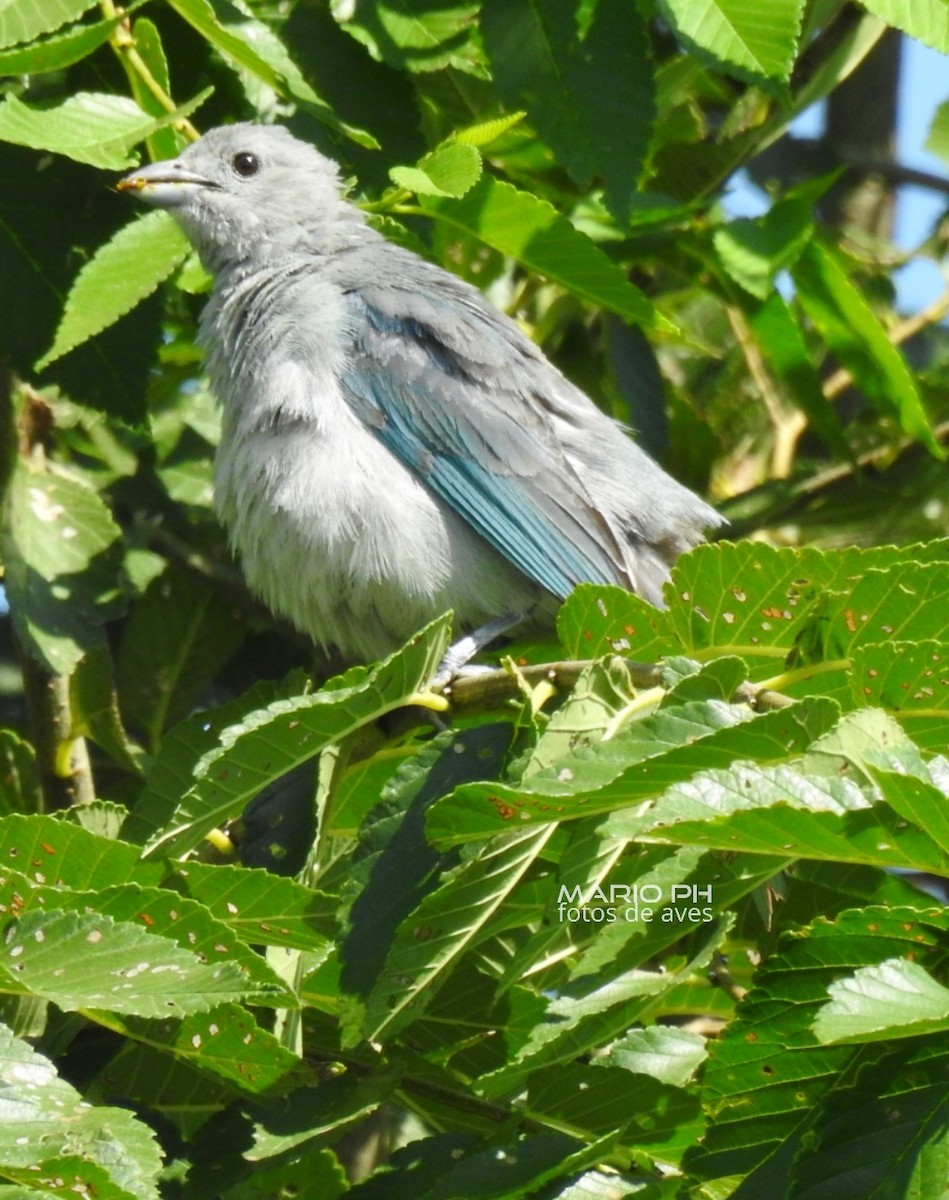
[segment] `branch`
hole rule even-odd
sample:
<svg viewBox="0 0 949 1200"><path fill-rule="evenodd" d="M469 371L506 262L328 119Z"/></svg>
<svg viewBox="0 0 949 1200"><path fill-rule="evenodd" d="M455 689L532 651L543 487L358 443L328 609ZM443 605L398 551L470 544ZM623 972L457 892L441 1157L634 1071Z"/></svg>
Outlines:
<svg viewBox="0 0 949 1200"><path fill-rule="evenodd" d="M489 670L472 675L461 675L453 678L444 690L454 713L464 713L499 708L509 701L523 699L522 681L533 687L547 682L560 691L568 691L574 686L582 673L592 665L592 660L569 660L552 663L519 667L516 674L509 669ZM731 698L732 703L748 705L760 711L786 707L795 701L768 687L762 687L746 681L739 687ZM662 667L657 664L623 659L634 686L641 689L652 689L662 686Z"/></svg>

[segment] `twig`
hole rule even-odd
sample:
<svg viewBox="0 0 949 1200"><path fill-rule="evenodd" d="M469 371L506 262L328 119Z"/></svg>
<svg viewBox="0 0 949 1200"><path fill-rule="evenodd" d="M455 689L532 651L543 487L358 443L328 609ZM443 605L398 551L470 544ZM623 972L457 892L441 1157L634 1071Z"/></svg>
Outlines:
<svg viewBox="0 0 949 1200"><path fill-rule="evenodd" d="M178 107L173 99L157 80L138 51L127 16L115 29L110 38L110 43L132 82L137 78L167 113L174 113ZM181 117L175 123L176 128L190 140L195 141L200 137L199 132L187 118ZM111 0L100 0L100 9L107 20L122 16L122 9Z"/></svg>
<svg viewBox="0 0 949 1200"><path fill-rule="evenodd" d="M766 366L759 344L752 334L744 314L734 305L726 304L726 312L737 343L746 361L750 374L758 389L771 419L774 432L771 472L772 478L786 478L791 474L797 442L807 426L807 418L799 409L791 409L776 387Z"/></svg>
<svg viewBox="0 0 949 1200"><path fill-rule="evenodd" d="M929 326L937 323L949 313L949 287L938 298L914 315L899 322L887 331L888 338L894 346L901 345ZM854 382L852 373L844 369L839 369L826 379L823 386L824 395L828 400L832 400L848 389Z"/></svg>
<svg viewBox="0 0 949 1200"><path fill-rule="evenodd" d="M533 686L545 681L552 683L559 691L569 691L576 683L582 673L592 665L591 661L570 660L518 668L519 679L508 670L496 670L454 678L444 692L454 713L468 713L502 707L509 700L521 699L523 695L521 681ZM760 711L787 707L796 701L769 687L761 687L746 680L731 698L733 703L746 704ZM662 667L657 664L625 659L624 663L634 687L645 691L661 687Z"/></svg>

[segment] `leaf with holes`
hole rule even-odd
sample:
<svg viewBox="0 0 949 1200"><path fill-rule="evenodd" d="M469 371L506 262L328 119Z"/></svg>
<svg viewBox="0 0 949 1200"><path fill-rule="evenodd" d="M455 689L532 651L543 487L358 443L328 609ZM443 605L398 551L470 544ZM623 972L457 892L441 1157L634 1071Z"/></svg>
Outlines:
<svg viewBox="0 0 949 1200"><path fill-rule="evenodd" d="M226 1000L236 1000L253 991L239 967L227 962L208 965L170 939L155 936L138 926L96 913L55 910L50 912L33 911L7 923L3 932L4 947L0 955L0 990L14 995L33 994L52 1001L67 1011L93 1008L146 1017L182 1016L207 1010Z"/></svg>

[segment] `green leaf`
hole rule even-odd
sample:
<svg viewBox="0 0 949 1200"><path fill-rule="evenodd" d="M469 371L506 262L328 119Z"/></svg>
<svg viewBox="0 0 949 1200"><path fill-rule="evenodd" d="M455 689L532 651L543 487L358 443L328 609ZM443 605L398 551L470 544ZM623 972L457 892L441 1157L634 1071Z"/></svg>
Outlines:
<svg viewBox="0 0 949 1200"><path fill-rule="evenodd" d="M264 1093L276 1098L309 1079L309 1072L298 1057L283 1046L274 1034L261 1027L246 1008L234 1003L224 1003L204 1012L192 1014L180 1021L157 1021L134 1017L109 1021L141 1046L162 1052L163 1074L173 1069L170 1063L185 1064L203 1073L210 1072L236 1090L254 1095ZM174 1099L166 1094L165 1104Z"/></svg>
<svg viewBox="0 0 949 1200"><path fill-rule="evenodd" d="M868 1057L878 1057L879 1061L862 1067L857 1087L834 1089L823 1104L817 1138L807 1138L808 1155L801 1157L794 1170L794 1195L802 1200L851 1200L855 1196L924 1197L943 1200L949 1167L949 1144L946 1133L946 1075L949 1065L944 1034L929 1038L897 1043L888 1054L870 1049Z"/></svg>
<svg viewBox="0 0 949 1200"><path fill-rule="evenodd" d="M90 25L78 25L47 39L0 51L0 75L41 74L60 70L86 57L107 40L115 29L125 18L125 13ZM0 8L0 28L2 28L3 12ZM2 33L0 33L0 44L5 44ZM132 3L127 11L138 6ZM38 5L34 11L47 7Z"/></svg>
<svg viewBox="0 0 949 1200"><path fill-rule="evenodd" d="M293 673L282 685L260 680L245 694L220 707L196 712L173 729L163 738L161 748L146 770L146 787L140 795L122 830L124 839L137 843L143 843L156 834L170 819L182 797L193 783L193 773L201 758L216 749L222 730L241 721L247 714L279 699L295 696L306 689L306 682L302 674Z"/></svg>
<svg viewBox="0 0 949 1200"><path fill-rule="evenodd" d="M88 736L125 770L137 775L141 774L142 768L139 749L131 743L123 726L113 679L111 656L105 644L88 651L79 662L69 680L69 697L71 721L71 736Z"/></svg>
<svg viewBox="0 0 949 1200"><path fill-rule="evenodd" d="M737 762L727 769L698 772L691 780L669 787L647 813L638 816L620 811L610 817L603 832L622 838L645 837L674 845L696 845L728 851L796 857L945 873L949 868L949 856L927 832L908 825L885 805L872 805L860 789L847 778L822 777L789 765L763 766Z"/></svg>
<svg viewBox="0 0 949 1200"><path fill-rule="evenodd" d="M112 324L157 288L185 258L189 251L187 239L174 220L166 212L152 212L124 227L83 267L70 290L53 344L35 365L39 371Z"/></svg>
<svg viewBox="0 0 949 1200"><path fill-rule="evenodd" d="M29 912L7 924L4 933L4 949L0 957L0 989L16 994L31 993L52 1001L67 1011L93 1008L153 1018L180 1016L206 1011L227 999L237 999L254 990L238 967L228 962L209 965L168 938L155 936L139 926L97 913L56 910Z"/></svg>
<svg viewBox="0 0 949 1200"><path fill-rule="evenodd" d="M38 810L41 796L39 779L36 767L36 753L31 743L22 739L11 730L0 729L0 816L12 813L30 813Z"/></svg>
<svg viewBox="0 0 949 1200"><path fill-rule="evenodd" d="M57 673L68 673L86 652L102 643L102 624L124 609L124 598L117 587L121 560L120 531L96 490L75 476L47 472L22 458L13 477L3 541L3 555L6 567L5 584L17 635L28 653Z"/></svg>
<svg viewBox="0 0 949 1200"><path fill-rule="evenodd" d="M96 835L78 825L49 815L35 816L13 815L0 820L0 863L27 873L37 884L60 885L74 890L99 889L134 879L145 884L157 884L165 872L160 864L140 864L138 848L127 843Z"/></svg>
<svg viewBox="0 0 949 1200"><path fill-rule="evenodd" d="M359 144L368 148L378 148L378 143L372 135L342 122L328 105L317 96L271 27L228 0L168 0L172 7L236 69L245 69L281 96L294 101L307 113L329 127L344 133Z"/></svg>
<svg viewBox="0 0 949 1200"><path fill-rule="evenodd" d="M712 0L698 5L686 0L660 0L660 9L677 36L694 53L709 60L720 69L773 91L781 91L788 82L795 57L805 6L804 0L770 0L764 8L757 0Z"/></svg>
<svg viewBox="0 0 949 1200"><path fill-rule="evenodd" d="M944 452L933 432L912 376L904 359L890 340L862 294L846 275L838 256L813 240L799 258L792 271L800 303L844 368L852 373L858 386L880 410L896 418L904 432L918 440L938 459L945 458Z"/></svg>
<svg viewBox="0 0 949 1200"><path fill-rule="evenodd" d="M494 142L510 129L522 122L526 114L521 111L510 115L499 117L469 126L454 133L451 140L457 143L482 148Z"/></svg>
<svg viewBox="0 0 949 1200"><path fill-rule="evenodd" d="M153 580L135 606L123 631L117 670L123 712L131 725L146 732L150 748L156 750L167 727L188 715L201 692L231 658L244 640L245 630L237 612L209 587L188 572L169 568Z"/></svg>
<svg viewBox="0 0 949 1200"><path fill-rule="evenodd" d="M448 142L421 161L418 167L393 167L388 173L395 184L421 195L451 197L461 197L475 185L482 173L482 162L480 154L473 146L458 142Z"/></svg>
<svg viewBox="0 0 949 1200"><path fill-rule="evenodd" d="M293 880L279 877L263 870L226 865L211 866L194 860L176 866L173 883L184 894L204 905L218 921L226 925L249 945L271 945L324 953L335 934L335 899L307 888Z"/></svg>
<svg viewBox="0 0 949 1200"><path fill-rule="evenodd" d="M152 133L189 115L211 94L207 88L186 104L160 118L151 117L129 98L113 94L77 92L56 104L27 104L10 94L0 107L0 139L21 145L65 155L77 161L101 168L118 171L135 165L137 160L131 148Z"/></svg>
<svg viewBox="0 0 949 1200"><path fill-rule="evenodd" d="M876 1095L912 1093L914 1041L900 1041L893 1047L819 1045L810 1028L826 1000L829 986L844 972L910 954L924 962L943 958L946 933L946 916L930 904L924 917L915 909L868 907L839 913L833 921L820 917L808 928L785 935L757 972L753 989L742 1001L736 1018L710 1045L704 1072L703 1100L710 1118L705 1140L686 1157L686 1168L701 1179L722 1180L734 1176L746 1177L750 1195L784 1195L792 1162L808 1163L808 1174L817 1175L822 1137L836 1141L834 1125L838 1113L868 1105ZM875 1192L846 1174L855 1168L888 1171L905 1158L922 1132L918 1114L904 1121L899 1101L887 1108L896 1118L890 1126L882 1115L860 1117L861 1132L877 1141L886 1136L888 1145L878 1154L857 1154L851 1145L845 1161L836 1163L831 1179L823 1172L808 1200L832 1194L836 1200ZM931 1072L916 1071L925 1111L945 1111L945 1075L935 1088ZM878 1194L906 1195L904 1188ZM937 1067L945 1071L945 1053Z"/></svg>
<svg viewBox="0 0 949 1200"><path fill-rule="evenodd" d="M654 82L646 26L634 7L625 0L603 0L581 17L576 0L489 0L482 6L482 30L497 89L510 108L526 108L534 125L579 186L586 189L596 176L604 180L607 207L622 225L628 221L649 147L655 112Z"/></svg>
<svg viewBox="0 0 949 1200"><path fill-rule="evenodd" d="M608 740L588 742L580 738L575 749L517 786L505 783L466 784L432 805L426 824L430 838L442 848L506 829L551 821L577 820L606 812L615 814L604 828L619 838L637 837L648 819L637 812L642 801L660 795L666 788L687 787L687 781L713 761L722 762L722 772L732 771L735 758L747 756L766 762L781 761L800 753L816 736L832 727L838 711L833 702L819 696L781 711L754 716L745 707L717 702L695 702L632 720Z"/></svg>
<svg viewBox="0 0 949 1200"><path fill-rule="evenodd" d="M945 162L949 162L949 101L945 101L937 107L932 120L924 148L931 153L941 158Z"/></svg>
<svg viewBox="0 0 949 1200"><path fill-rule="evenodd" d="M131 30L135 51L149 74L151 87L145 81L142 71L131 71L129 77L133 97L143 110L155 117L162 117L166 107L152 89L156 83L161 91L168 96L173 94L167 58L157 26L148 17L135 20ZM182 148L180 135L174 127L164 126L147 138L148 157L154 162L174 159Z"/></svg>
<svg viewBox="0 0 949 1200"><path fill-rule="evenodd" d="M853 653L851 683L855 705L870 704L885 709L896 716L900 723L922 749L945 753L949 750L949 642L922 639L917 641L881 641L857 646Z"/></svg>
<svg viewBox="0 0 949 1200"><path fill-rule="evenodd" d="M0 1025L0 1102L3 1108L3 1120L0 1124L0 1167L7 1178L10 1172L38 1168L55 1176L54 1161L70 1155L73 1167L89 1164L100 1169L106 1181L116 1189L104 1195L123 1199L158 1200L157 1178L161 1167L161 1154L154 1135L147 1125L124 1108L91 1105L73 1086L58 1076L53 1063ZM36 1196L31 1183L38 1181L33 1173L28 1196ZM57 1185L55 1195L61 1197L63 1193Z"/></svg>
<svg viewBox="0 0 949 1200"><path fill-rule="evenodd" d="M926 970L913 961L894 957L879 964L858 969L853 976L834 981L828 988L830 999L818 1012L812 1026L815 1036L823 1043L843 1043L876 1042L882 1035L902 1037L949 1030L949 990L936 982Z"/></svg>
<svg viewBox="0 0 949 1200"><path fill-rule="evenodd" d="M530 1111L550 1123L572 1129L589 1139L622 1130L622 1144L636 1147L640 1152L650 1150L670 1162L676 1162L704 1131L698 1096L648 1078L636 1079L637 1106L634 1111L629 1102L631 1080L624 1070L598 1059L595 1064L567 1064L536 1072L527 1087L527 1103Z"/></svg>
<svg viewBox="0 0 949 1200"><path fill-rule="evenodd" d="M168 826L149 846L145 854L175 856L195 847L210 830L236 816L266 785L317 755L321 750L388 712L413 701L433 677L450 639L450 614L431 623L397 652L371 670L355 668L317 693L277 702L260 711L247 714L241 723L222 732L219 746L205 755L196 768L194 785L182 797Z"/></svg>
<svg viewBox="0 0 949 1200"><path fill-rule="evenodd" d="M563 286L589 303L605 307L628 320L653 327L669 329L668 323L657 314L648 300L589 238L579 232L545 201L487 175L460 200L425 199L424 208L452 227L473 235L532 270Z"/></svg>
<svg viewBox="0 0 949 1200"><path fill-rule="evenodd" d="M108 196L100 174L62 155L46 156L0 140L0 277L3 281L4 353L11 368L26 380L36 359L51 344L64 298L80 263L91 257L99 245L114 234L124 214L117 198ZM129 424L143 424L146 416L146 394L161 336L159 305L152 296L119 323L50 368L48 381L77 403L91 406Z"/></svg>
<svg viewBox="0 0 949 1200"><path fill-rule="evenodd" d="M478 1084L478 1092L493 1099L516 1094L527 1078L538 1068L571 1061L626 1032L656 998L707 965L726 932L731 919L726 919L705 925L692 942L693 954L673 971L634 970L618 975L585 977L568 984L549 1003L544 1021L537 1024L527 1042L511 1059L509 1065L482 1078Z"/></svg>
<svg viewBox="0 0 949 1200"><path fill-rule="evenodd" d="M551 838L553 826L521 831L492 842L464 864L448 874L437 889L425 897L417 909L399 925L384 966L367 999L362 1035L373 1041L390 1036L420 1016L449 971L510 894ZM350 1040L359 1033L353 1029Z"/></svg>
<svg viewBox="0 0 949 1200"><path fill-rule="evenodd" d="M949 54L949 9L945 0L862 0L866 9L892 26L944 54Z"/></svg>
<svg viewBox="0 0 949 1200"><path fill-rule="evenodd" d="M738 218L716 229L713 239L716 250L730 276L751 294L763 300L770 294L777 273L793 264L813 236L812 205L808 199L793 197L776 202L764 216L759 218Z"/></svg>
<svg viewBox="0 0 949 1200"><path fill-rule="evenodd" d="M450 66L463 71L482 72L473 38L479 5L466 0L446 0L436 6L417 0L331 0L330 8L334 17L345 30L365 46L375 58L397 69L418 72L437 71Z"/></svg>
<svg viewBox="0 0 949 1200"><path fill-rule="evenodd" d="M750 325L760 344L768 366L782 384L788 397L808 418L813 429L829 449L845 460L851 457L851 451L843 432L837 409L825 396L820 378L813 364L801 329L783 296L776 290L770 293L764 303L751 314Z"/></svg>
<svg viewBox="0 0 949 1200"><path fill-rule="evenodd" d="M75 21L94 5L95 0L0 0L0 48L19 43L31 42L40 35L57 29L68 22Z"/></svg>
<svg viewBox="0 0 949 1200"><path fill-rule="evenodd" d="M707 1057L708 1049L706 1039L694 1032L669 1026L653 1026L638 1030L633 1030L612 1045L602 1061L621 1067L630 1072L648 1076L667 1084L684 1087Z"/></svg>

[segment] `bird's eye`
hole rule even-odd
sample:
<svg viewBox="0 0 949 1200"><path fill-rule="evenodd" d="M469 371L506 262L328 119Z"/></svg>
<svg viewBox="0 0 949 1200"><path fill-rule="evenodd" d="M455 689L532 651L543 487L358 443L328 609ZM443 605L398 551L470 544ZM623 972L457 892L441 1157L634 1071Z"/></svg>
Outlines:
<svg viewBox="0 0 949 1200"><path fill-rule="evenodd" d="M250 152L244 151L236 154L232 161L232 165L236 173L242 177L246 178L254 175L260 170L260 162L256 155Z"/></svg>

